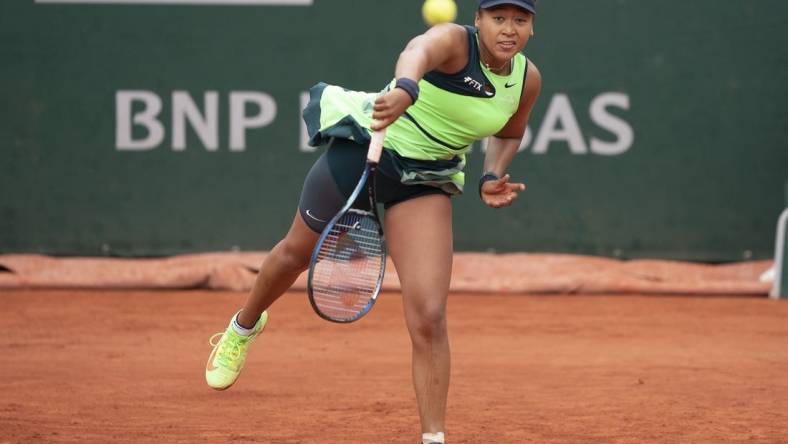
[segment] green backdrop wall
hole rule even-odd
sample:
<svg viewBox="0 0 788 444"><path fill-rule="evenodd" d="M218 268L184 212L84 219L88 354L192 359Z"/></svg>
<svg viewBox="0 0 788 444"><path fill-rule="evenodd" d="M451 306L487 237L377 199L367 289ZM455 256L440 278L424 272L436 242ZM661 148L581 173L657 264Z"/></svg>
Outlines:
<svg viewBox="0 0 788 444"><path fill-rule="evenodd" d="M210 250L267 250L283 235L294 215L303 176L319 153L304 148L300 111L305 90L321 80L360 90L377 90L391 78L396 57L410 37L424 31L418 0L284 0L244 6L135 4L134 0L72 3L58 0L12 0L0 2L0 252L37 252L55 254L159 255ZM542 0L535 36L525 52L541 69L545 83L522 151L511 167L512 175L530 187L513 208L496 211L483 207L473 191L483 157L480 146L471 154L468 170L469 193L455 201L455 237L457 250L542 251L720 261L771 257L776 219L785 204L784 188L788 177L788 86L788 52L784 51L788 1L670 0L651 2L635 0ZM476 0L459 0L459 22L471 23Z"/></svg>

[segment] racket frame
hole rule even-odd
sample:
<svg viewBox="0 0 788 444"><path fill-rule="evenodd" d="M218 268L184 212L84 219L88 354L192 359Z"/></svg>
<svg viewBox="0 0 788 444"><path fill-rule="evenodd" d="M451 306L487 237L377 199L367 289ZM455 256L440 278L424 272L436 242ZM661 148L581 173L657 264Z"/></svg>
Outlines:
<svg viewBox="0 0 788 444"><path fill-rule="evenodd" d="M386 247L385 238L377 207L375 187L375 178L380 157L382 153L382 145L386 130L373 132L364 169L358 183L345 204L329 222L323 230L311 254L307 285L308 298L313 309L317 315L326 320L337 323L350 323L359 319L368 313L376 301L382 286L386 263ZM315 301L312 282L315 268L322 245L331 232L338 220L350 211L365 215L371 215L376 220L381 241L381 247L382 253L380 270L374 291L368 303L354 317L346 319L338 319L328 316L320 310ZM370 211L361 210L352 208L356 200L366 186L368 194Z"/></svg>

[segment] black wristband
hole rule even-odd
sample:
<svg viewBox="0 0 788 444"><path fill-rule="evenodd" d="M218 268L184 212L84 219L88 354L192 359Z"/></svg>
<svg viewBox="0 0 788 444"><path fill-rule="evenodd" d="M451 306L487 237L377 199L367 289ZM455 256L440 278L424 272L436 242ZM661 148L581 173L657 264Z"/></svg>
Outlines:
<svg viewBox="0 0 788 444"><path fill-rule="evenodd" d="M401 77L396 80L395 88L399 88L404 90L411 98L413 104L417 101L419 94L419 87L417 82L409 78Z"/></svg>
<svg viewBox="0 0 788 444"><path fill-rule="evenodd" d="M485 182L495 180L499 180L500 178L499 176L492 172L487 172L479 179L478 188L480 198L482 194L482 187Z"/></svg>

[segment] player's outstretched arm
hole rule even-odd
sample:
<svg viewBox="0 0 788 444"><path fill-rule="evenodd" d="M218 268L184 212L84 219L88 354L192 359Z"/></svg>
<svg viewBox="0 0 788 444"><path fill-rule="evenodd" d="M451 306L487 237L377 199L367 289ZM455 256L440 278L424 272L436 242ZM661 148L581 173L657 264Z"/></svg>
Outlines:
<svg viewBox="0 0 788 444"><path fill-rule="evenodd" d="M401 53L396 65L395 74L395 79L407 79L417 84L427 72L434 70L445 72L456 72L463 68L467 62L467 33L463 27L455 24L442 24L431 28L426 32L412 39ZM395 88L377 99L374 106L373 118L376 122L372 124L371 129L379 130L388 126L401 116L408 107L414 103L413 97L405 89Z"/></svg>
<svg viewBox="0 0 788 444"><path fill-rule="evenodd" d="M412 39L400 54L395 70L395 78L408 77L418 82L427 72L435 70L447 73L452 73L461 70L467 63L468 42L466 29L459 25L449 23L432 27L424 33Z"/></svg>

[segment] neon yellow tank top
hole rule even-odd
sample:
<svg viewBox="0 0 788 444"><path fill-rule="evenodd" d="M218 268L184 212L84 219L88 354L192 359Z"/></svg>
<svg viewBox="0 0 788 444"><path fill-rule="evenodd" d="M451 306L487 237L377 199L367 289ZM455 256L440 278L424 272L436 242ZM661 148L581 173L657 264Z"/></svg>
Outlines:
<svg viewBox="0 0 788 444"><path fill-rule="evenodd" d="M406 110L405 114L387 128L384 146L392 157L397 171L393 172L405 184L426 184L439 187L451 194L461 194L464 183L465 154L475 141L498 133L517 110L524 89L528 62L524 55L518 54L513 58L510 75L504 76L496 75L480 63L477 29L466 25L469 47L468 64L456 74L445 74L433 71L426 74L419 83L420 93L417 102ZM371 133L369 129L374 101L381 94L353 91L336 86L321 83L310 89L310 101L303 114L312 147L326 144L332 136L368 143ZM382 91L386 92L395 87L395 79Z"/></svg>
<svg viewBox="0 0 788 444"><path fill-rule="evenodd" d="M505 77L495 74L480 63L476 28L467 27L469 42L469 61L465 68L456 74L450 75L434 72L427 73L419 83L420 93L418 101L406 110L405 114L389 127L386 137L386 147L407 158L426 160L447 159L464 154L474 142L499 132L518 109L524 85L528 60L521 54L517 54L512 61L511 73ZM388 88L395 86L393 81Z"/></svg>

